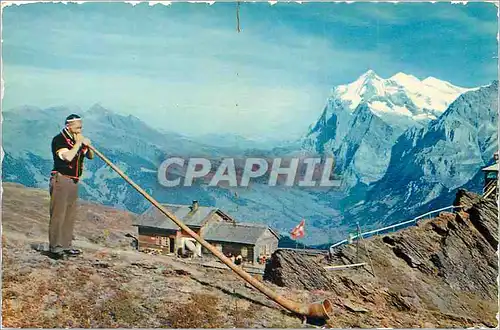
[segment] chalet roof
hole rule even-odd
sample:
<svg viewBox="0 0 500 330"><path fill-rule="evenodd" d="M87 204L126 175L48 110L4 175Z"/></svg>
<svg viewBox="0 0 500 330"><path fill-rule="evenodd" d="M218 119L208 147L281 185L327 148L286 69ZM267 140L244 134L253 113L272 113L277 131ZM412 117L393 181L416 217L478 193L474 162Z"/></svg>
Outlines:
<svg viewBox="0 0 500 330"><path fill-rule="evenodd" d="M204 239L209 241L228 242L255 245L260 237L268 230L279 239L279 234L269 227L265 225L250 223L239 223L215 222L207 225L203 237Z"/></svg>
<svg viewBox="0 0 500 330"><path fill-rule="evenodd" d="M226 214L224 213L216 207L211 207L199 206L195 212L191 212L191 205L161 204L164 207L173 214L186 225L192 227L199 227L203 226L205 222L212 214L217 213L221 214L224 217L231 218ZM178 225L153 206L146 211L144 213L137 217L133 225L165 229L180 229Z"/></svg>
<svg viewBox="0 0 500 330"><path fill-rule="evenodd" d="M492 165L491 165L482 169L482 171L497 171L498 173L499 169L499 164L497 163Z"/></svg>

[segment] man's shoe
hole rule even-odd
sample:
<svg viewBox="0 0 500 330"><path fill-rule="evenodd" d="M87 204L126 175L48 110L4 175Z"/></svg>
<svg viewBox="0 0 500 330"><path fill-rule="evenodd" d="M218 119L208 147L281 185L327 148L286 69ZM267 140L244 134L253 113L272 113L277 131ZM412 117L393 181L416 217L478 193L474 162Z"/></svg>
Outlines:
<svg viewBox="0 0 500 330"><path fill-rule="evenodd" d="M55 252L49 251L45 251L41 253L44 254L50 258L54 260L60 260L65 259L68 257L62 252Z"/></svg>
<svg viewBox="0 0 500 330"><path fill-rule="evenodd" d="M76 256L81 254L82 252L81 250L77 249L65 249L64 252L66 255L71 256Z"/></svg>

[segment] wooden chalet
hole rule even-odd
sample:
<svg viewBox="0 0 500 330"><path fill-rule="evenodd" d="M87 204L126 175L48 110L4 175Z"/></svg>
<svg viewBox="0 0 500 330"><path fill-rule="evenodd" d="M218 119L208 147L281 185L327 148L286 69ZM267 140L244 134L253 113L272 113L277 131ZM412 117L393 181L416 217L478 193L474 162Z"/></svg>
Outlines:
<svg viewBox="0 0 500 330"><path fill-rule="evenodd" d="M152 206L136 219L133 225L138 227L138 250L142 251L147 250L156 250L163 254L179 254L184 255L187 251L186 242L191 241L196 247L196 251L190 251L197 255L201 255L201 245L193 239L190 235L183 231L170 219L162 213L156 207ZM193 231L200 235L202 227L212 222L235 222L232 218L217 208L199 206L198 201L193 201L191 205L161 204L172 213Z"/></svg>
<svg viewBox="0 0 500 330"><path fill-rule="evenodd" d="M255 263L262 256L269 256L278 248L279 234L267 226L253 223L238 223L229 215L217 208L201 206L194 200L191 205L161 204L192 230L227 255L241 255L244 261ZM135 219L133 225L138 227L138 251L155 250L162 254L175 254L182 255L191 254L199 256L211 253L203 248L195 239L181 229L171 220L153 206Z"/></svg>

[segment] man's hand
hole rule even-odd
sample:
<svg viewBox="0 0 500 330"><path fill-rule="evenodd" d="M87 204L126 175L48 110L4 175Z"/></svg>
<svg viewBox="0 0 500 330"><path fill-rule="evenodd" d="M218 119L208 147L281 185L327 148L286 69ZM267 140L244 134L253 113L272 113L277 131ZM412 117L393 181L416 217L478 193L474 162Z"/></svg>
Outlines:
<svg viewBox="0 0 500 330"><path fill-rule="evenodd" d="M83 143L87 141L90 145L90 141L81 134L74 134L75 145L70 149L72 150L67 150L61 153L60 156L62 159L68 162L71 162L74 158L81 148Z"/></svg>
<svg viewBox="0 0 500 330"><path fill-rule="evenodd" d="M83 144L82 143L85 138L82 134L75 134L75 140L76 144L81 145L79 144Z"/></svg>
<svg viewBox="0 0 500 330"><path fill-rule="evenodd" d="M91 144L91 143L90 139L86 138L85 137L82 141L83 145L90 146Z"/></svg>

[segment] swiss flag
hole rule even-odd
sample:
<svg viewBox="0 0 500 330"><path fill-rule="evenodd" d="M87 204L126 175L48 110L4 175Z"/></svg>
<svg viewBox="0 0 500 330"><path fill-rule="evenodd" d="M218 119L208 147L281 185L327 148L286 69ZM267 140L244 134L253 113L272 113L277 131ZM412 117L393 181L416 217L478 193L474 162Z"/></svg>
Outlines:
<svg viewBox="0 0 500 330"><path fill-rule="evenodd" d="M305 224L305 220L303 219L296 227L295 226L291 232L291 235L292 239L296 239L299 238L304 237L305 233L305 228L304 230Z"/></svg>

